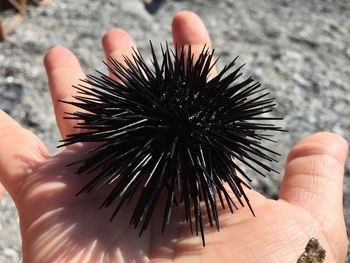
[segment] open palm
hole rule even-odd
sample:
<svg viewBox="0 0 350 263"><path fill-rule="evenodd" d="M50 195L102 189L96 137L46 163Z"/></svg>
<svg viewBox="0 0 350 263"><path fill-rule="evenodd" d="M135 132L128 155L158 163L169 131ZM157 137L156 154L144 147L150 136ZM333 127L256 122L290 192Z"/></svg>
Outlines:
<svg viewBox="0 0 350 263"><path fill-rule="evenodd" d="M348 147L346 141L339 136L331 133L319 133L303 139L291 150L287 162L279 200L270 200L253 191L246 190L257 217L252 216L248 208L241 208L233 215L227 210L220 210L221 231L206 227L206 248L202 247L201 239L190 234L188 225L183 222L182 207L176 207L170 224L163 235L159 232L163 214L156 211L148 228L140 238L137 231L129 223L133 204L123 208L113 222L109 220L114 208L97 210L105 195L105 190L85 195L74 196L88 178L76 177L74 168L65 165L84 153L84 145L77 145L67 148L55 156L49 156L44 146L35 135L22 128L5 113L0 112L0 148L3 152L0 157L0 177L1 181L16 203L20 219L24 262L207 262L295 262L302 252L308 240L312 237L316 237L327 251L326 262L343 262L345 258L347 241L342 202L342 190L344 167ZM62 121L63 113L72 111L71 106L57 103L57 99L69 99L76 92L71 86L84 76L78 61L70 51L60 46L51 50L45 58L45 65L48 73L50 88L58 124L62 137L74 132L74 122ZM173 39L179 46L191 44L193 52L199 54L204 44L210 45L209 36L203 24L195 14L188 12L180 12L173 19ZM115 29L108 32L103 39L103 44L106 54L118 60L131 52L134 43L127 33L119 29Z"/></svg>

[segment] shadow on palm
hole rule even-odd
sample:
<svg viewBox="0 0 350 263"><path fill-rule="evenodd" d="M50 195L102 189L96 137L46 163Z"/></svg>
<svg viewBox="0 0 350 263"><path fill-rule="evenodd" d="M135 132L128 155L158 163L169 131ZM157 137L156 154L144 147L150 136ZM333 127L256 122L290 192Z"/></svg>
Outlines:
<svg viewBox="0 0 350 263"><path fill-rule="evenodd" d="M53 262L59 258L64 262L88 253L98 254L113 258L116 254L129 255L129 258L138 257L148 249L149 231L146 231L139 239L138 232L129 223L133 205L132 203L122 209L117 217L112 221L109 221L115 206L98 210L100 205L109 191L108 187L103 188L99 191L86 194L75 195L90 179L89 175L74 175L75 167L67 167L67 165L78 158L82 158L84 148L81 144L67 149L52 157L36 168L23 185L20 191L19 206L23 239L25 242L24 247L29 251L39 251L35 257L40 262Z"/></svg>
<svg viewBox="0 0 350 263"><path fill-rule="evenodd" d="M19 192L18 205L20 213L21 225L25 251L36 251L35 258L41 262L50 262L58 259L65 261L84 255L90 250L98 254L113 258L117 256L136 258L144 253L148 254L151 244L151 234L162 241L163 248L172 249L178 238L180 230L182 234L178 250L196 253L203 248L200 237L190 234L188 223L182 222L183 218L182 207L174 208L172 219L164 234L161 234L161 227L164 204L161 199L159 205L153 215L152 221L146 231L139 237L139 230L129 223L137 197L127 206L123 206L114 220L109 221L118 202L117 201L108 208L98 209L108 193L112 190L113 185L104 187L98 191L94 191L88 194L84 193L76 196L77 192L90 181L93 175L78 175L74 174L76 167L66 165L76 160L83 158L86 146L79 144L68 148L33 168L33 173L27 177ZM216 229L209 227L208 217L204 216L207 235L216 235ZM224 229L227 225L226 220L234 217L227 209L219 212L223 215L228 214L230 218L222 218L221 224ZM247 217L253 218L249 211Z"/></svg>

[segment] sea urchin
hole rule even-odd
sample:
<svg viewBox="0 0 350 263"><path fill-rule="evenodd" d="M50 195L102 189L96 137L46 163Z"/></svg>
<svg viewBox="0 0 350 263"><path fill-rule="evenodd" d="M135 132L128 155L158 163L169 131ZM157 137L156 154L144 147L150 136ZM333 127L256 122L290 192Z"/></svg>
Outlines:
<svg viewBox="0 0 350 263"><path fill-rule="evenodd" d="M209 76L215 63L212 51L205 47L195 59L190 47L173 52L167 47L161 49L162 61L158 60L151 43L152 60L150 67L136 49L131 57L124 57L123 64L109 57L109 64L105 63L113 77L97 71L98 76L88 75L86 80L74 87L80 92L74 101L62 101L82 109L69 114L66 118L78 120L77 128L84 131L67 136L60 147L80 142L98 142L89 153L88 157L73 163L79 165L76 174L93 174L92 179L79 193L97 190L106 185L112 185L113 189L106 197L100 207L109 207L115 200L117 204L111 219L115 217L121 207L133 198L137 199L130 222L136 227L141 224L140 235L146 228L163 191L166 198L164 209L162 232L169 222L173 205L183 204L187 220L193 233L193 220L197 236L200 230L204 246L203 214L206 212L210 225L219 228L217 201L224 207L226 203L232 212L236 206L225 188L229 187L242 207L246 202L253 213L243 186L249 187L245 180L251 181L239 164L247 166L263 176L262 170L271 171L272 169L260 160L275 161L271 156L277 153L263 146L261 142L270 139L269 131L282 130L265 120L279 120L262 115L271 111L275 104L261 85L250 77L239 82L241 67L233 69L236 59L215 76Z"/></svg>

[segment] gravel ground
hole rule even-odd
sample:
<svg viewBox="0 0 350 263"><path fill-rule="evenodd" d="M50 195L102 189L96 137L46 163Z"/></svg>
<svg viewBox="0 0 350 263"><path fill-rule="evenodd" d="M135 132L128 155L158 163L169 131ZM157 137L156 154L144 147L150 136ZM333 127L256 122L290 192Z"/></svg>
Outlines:
<svg viewBox="0 0 350 263"><path fill-rule="evenodd" d="M53 0L49 6L31 7L24 21L9 38L9 42L0 44L0 108L6 111L19 122L36 133L46 144L53 154L59 138L56 126L47 86L47 81L42 62L43 56L49 48L59 44L69 48L78 56L86 72L91 72L96 68L101 69L103 56L100 40L105 31L115 26L125 29L133 36L141 51L148 51L148 40L158 43L171 42L171 19L176 12L185 9L194 11L200 15L209 29L216 52L221 58L219 65L225 64L239 54L239 63L246 63L245 70L246 74L252 75L270 90L278 103L277 115L286 117L281 125L289 130L289 134L279 134L276 138L279 142L277 149L283 155L276 167L283 175L283 167L286 156L291 146L306 135L322 130L335 131L350 140L350 91L350 2L346 0L311 0L307 1L269 0L193 0L189 1L171 0L153 0L146 4L141 0L117 1L113 0L97 1L82 0L74 1L63 0L57 1ZM19 262L21 258L21 249L17 215L14 204L6 194L0 201L0 262ZM254 188L274 198L278 195L281 175L272 175L262 180L257 179L253 182ZM347 225L350 226L350 166L348 161L345 179L344 189L345 193L344 202Z"/></svg>

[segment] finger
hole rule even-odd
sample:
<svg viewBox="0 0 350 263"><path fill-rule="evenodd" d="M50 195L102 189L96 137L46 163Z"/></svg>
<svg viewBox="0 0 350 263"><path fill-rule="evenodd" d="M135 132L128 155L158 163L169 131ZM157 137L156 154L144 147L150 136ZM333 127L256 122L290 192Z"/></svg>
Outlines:
<svg viewBox="0 0 350 263"><path fill-rule="evenodd" d="M15 200L16 196L15 195L18 191L23 183L27 175L35 169L36 165L44 160L48 157L48 153L42 142L34 135L29 131L24 129L8 115L4 112L0 110L0 181L5 188Z"/></svg>
<svg viewBox="0 0 350 263"><path fill-rule="evenodd" d="M111 57L112 58L117 61L123 64L124 64L125 57L129 57L130 59L133 52L133 48L137 49L136 48L136 46L133 40L129 35L128 33L123 30L118 28L114 28L106 33L103 38L102 40L102 44L107 58ZM110 77L116 80L118 79L114 75L110 73ZM109 65L111 65L110 62Z"/></svg>
<svg viewBox="0 0 350 263"><path fill-rule="evenodd" d="M322 132L310 136L302 140L296 144L289 154L286 167L285 173L281 187L280 198L304 208L312 214L314 218L318 221L324 231L329 234L338 233L341 237L330 245L334 247L334 251L344 251L344 248L340 248L338 244L346 244L346 232L344 223L343 206L343 187L344 167L348 151L348 145L346 141L338 135L327 132Z"/></svg>
<svg viewBox="0 0 350 263"><path fill-rule="evenodd" d="M0 184L0 198L3 196L5 188L4 190L4 188L2 184Z"/></svg>
<svg viewBox="0 0 350 263"><path fill-rule="evenodd" d="M326 212L334 211L334 208L342 209L342 199L343 195L342 191L343 183L344 166L347 155L347 142L339 136L331 133L324 132L312 135L302 140L293 148L289 154L287 162L286 169L281 189L280 197L288 201L295 203L304 207L314 214L317 217L322 216Z"/></svg>
<svg viewBox="0 0 350 263"><path fill-rule="evenodd" d="M77 59L72 52L65 48L61 47L55 47L48 52L45 57L44 62L47 73L51 96L56 118L57 124L62 138L66 138L68 134L76 133L79 130L73 128L76 124L76 120L72 120L62 119L66 116L65 112L73 112L77 110L74 106L59 102L59 100L69 101L73 101L72 96L77 95L77 90L72 86L78 84L81 79L85 79L85 75Z"/></svg>
<svg viewBox="0 0 350 263"><path fill-rule="evenodd" d="M180 53L183 46L185 47L189 45L191 46L191 51L194 55L194 59L198 58L199 54L203 51L204 46L211 50L212 47L210 39L209 34L204 24L200 18L194 13L187 11L183 11L176 14L173 19L172 26L173 41L177 48L177 52ZM212 70L212 74L215 75L217 70L215 68Z"/></svg>

